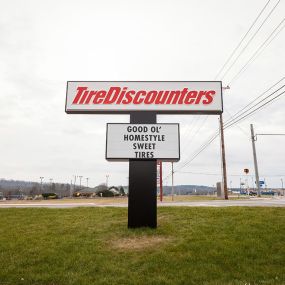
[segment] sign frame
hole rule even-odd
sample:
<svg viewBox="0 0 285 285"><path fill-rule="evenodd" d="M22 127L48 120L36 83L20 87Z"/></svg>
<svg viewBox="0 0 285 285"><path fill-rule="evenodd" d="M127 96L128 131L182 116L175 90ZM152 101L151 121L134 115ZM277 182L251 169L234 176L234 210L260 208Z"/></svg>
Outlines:
<svg viewBox="0 0 285 285"><path fill-rule="evenodd" d="M76 81L67 81L66 91L65 110L66 114L116 114L118 115L129 114L132 112L154 112L159 115L167 114L180 115L178 114L184 115L188 114L197 115L219 115L223 113L223 94L222 81L208 80L210 81L154 81L156 80L148 81L138 81L134 80L130 81L103 81L105 80L99 81L82 81L78 80ZM117 83L128 82L133 83L137 82L138 83L164 83L162 82L169 83L204 83L208 82L211 83L215 82L220 84L221 108L221 110L164 110L155 110L151 109L133 110L132 109L128 110L120 109L115 111L113 110L73 110L67 110L68 88L69 82L96 83L96 82L103 83L108 83L112 82Z"/></svg>
<svg viewBox="0 0 285 285"><path fill-rule="evenodd" d="M107 161L114 162L127 162L131 160L145 161L149 161L158 160L164 162L176 162L180 161L181 156L180 137L180 124L178 123L142 123L138 124L134 123L107 123L106 126L106 139L105 154L105 158ZM144 159L138 158L108 158L107 155L108 135L108 125L177 125L177 127L178 133L177 131L178 139L178 158L142 158Z"/></svg>

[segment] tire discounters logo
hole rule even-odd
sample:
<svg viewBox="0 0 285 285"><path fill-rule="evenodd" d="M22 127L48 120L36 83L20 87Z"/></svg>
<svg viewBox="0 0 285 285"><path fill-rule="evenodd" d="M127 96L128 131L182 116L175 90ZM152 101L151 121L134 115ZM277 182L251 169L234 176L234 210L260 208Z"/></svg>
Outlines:
<svg viewBox="0 0 285 285"><path fill-rule="evenodd" d="M104 81L69 81L67 84L66 109L66 113L128 113L134 111L154 111L158 113L199 113L218 114L223 111L222 104L222 85L220 81L176 81L178 82L170 81L141 81L110 82Z"/></svg>

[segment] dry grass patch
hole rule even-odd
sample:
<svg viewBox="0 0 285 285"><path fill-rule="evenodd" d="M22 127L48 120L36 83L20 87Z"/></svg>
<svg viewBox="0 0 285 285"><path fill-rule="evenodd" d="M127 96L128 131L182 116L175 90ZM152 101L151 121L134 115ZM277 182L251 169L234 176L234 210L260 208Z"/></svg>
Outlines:
<svg viewBox="0 0 285 285"><path fill-rule="evenodd" d="M130 251L137 251L149 249L159 246L163 246L171 242L171 238L167 237L159 236L154 236L144 235L146 236L124 238L116 241L112 242L112 248L117 250Z"/></svg>

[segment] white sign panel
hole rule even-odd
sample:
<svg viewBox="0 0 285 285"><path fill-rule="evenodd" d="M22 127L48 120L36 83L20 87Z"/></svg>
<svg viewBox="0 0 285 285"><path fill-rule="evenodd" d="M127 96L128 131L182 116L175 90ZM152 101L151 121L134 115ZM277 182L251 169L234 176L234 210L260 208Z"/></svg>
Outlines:
<svg viewBox="0 0 285 285"><path fill-rule="evenodd" d="M223 112L222 101L222 81L143 81L112 81L67 81L66 108L66 113L129 113L133 111L154 111L158 113L177 114L197 113L200 114L219 114Z"/></svg>
<svg viewBox="0 0 285 285"><path fill-rule="evenodd" d="M121 160L136 159L140 160L155 159L166 161L178 161L180 158L179 124L107 124L106 159L109 160Z"/></svg>

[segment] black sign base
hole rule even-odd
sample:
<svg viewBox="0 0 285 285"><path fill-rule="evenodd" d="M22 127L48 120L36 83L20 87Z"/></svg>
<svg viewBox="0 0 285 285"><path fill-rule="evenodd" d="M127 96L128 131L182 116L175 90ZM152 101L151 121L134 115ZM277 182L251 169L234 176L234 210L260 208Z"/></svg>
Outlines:
<svg viewBox="0 0 285 285"><path fill-rule="evenodd" d="M129 163L129 186L128 209L128 227L131 228L147 227L156 228L157 226L157 160L137 160L131 159ZM156 112L132 112L130 115L130 124L156 124Z"/></svg>

